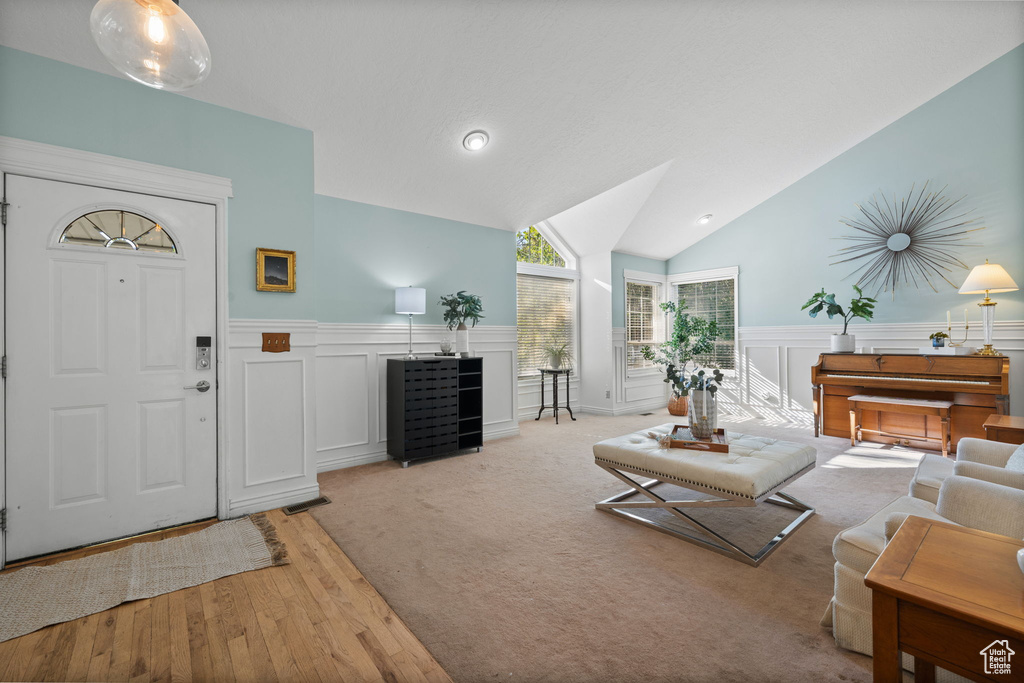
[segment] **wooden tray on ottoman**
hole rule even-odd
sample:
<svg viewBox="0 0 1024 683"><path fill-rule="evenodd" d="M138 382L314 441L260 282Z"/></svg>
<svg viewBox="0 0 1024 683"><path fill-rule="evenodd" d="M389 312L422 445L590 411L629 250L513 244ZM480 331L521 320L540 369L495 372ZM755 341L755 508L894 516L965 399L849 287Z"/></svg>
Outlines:
<svg viewBox="0 0 1024 683"><path fill-rule="evenodd" d="M689 427L682 425L675 425L671 434L670 448L676 448L724 453L729 451L728 441L725 429L719 428L714 431L710 439L704 440L694 438L691 433Z"/></svg>

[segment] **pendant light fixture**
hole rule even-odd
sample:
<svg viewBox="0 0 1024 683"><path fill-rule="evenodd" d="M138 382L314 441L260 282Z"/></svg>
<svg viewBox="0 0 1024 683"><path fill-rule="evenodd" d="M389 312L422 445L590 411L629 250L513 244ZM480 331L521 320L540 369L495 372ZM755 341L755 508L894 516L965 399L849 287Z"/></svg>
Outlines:
<svg viewBox="0 0 1024 683"><path fill-rule="evenodd" d="M209 48L201 32L192 20L178 5L176 0L99 0L91 12L90 26L93 37L102 53L115 68L135 81L154 88L172 91L182 91L201 83L209 75L211 64Z"/></svg>

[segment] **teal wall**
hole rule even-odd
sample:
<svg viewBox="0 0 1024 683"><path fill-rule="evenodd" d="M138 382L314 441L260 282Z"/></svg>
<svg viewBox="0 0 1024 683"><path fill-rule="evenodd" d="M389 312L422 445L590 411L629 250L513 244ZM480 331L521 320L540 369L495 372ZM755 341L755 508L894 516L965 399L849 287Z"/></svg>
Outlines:
<svg viewBox="0 0 1024 683"><path fill-rule="evenodd" d="M424 287L427 291L427 313L414 319L415 324L443 324L442 310L436 303L440 296L464 290L482 297L485 318L480 325L516 326L516 288L515 233L320 195L315 195L314 202L317 289L316 314L321 322L364 323L403 323L408 317L394 314L394 288L406 286Z"/></svg>
<svg viewBox="0 0 1024 683"><path fill-rule="evenodd" d="M0 135L51 144L230 178L235 192L228 209L229 315L233 318L310 319L315 315L315 280L313 272L313 157L311 132L219 107L34 55L0 46ZM296 294L255 292L255 247L286 249L297 251L297 290Z"/></svg>
<svg viewBox="0 0 1024 683"><path fill-rule="evenodd" d="M839 223L839 217L853 217L856 203L863 203L881 189L890 197L905 195L913 184L929 180L936 191L948 183L948 193L954 198L967 195L961 206L984 218L986 229L973 234L972 241L984 246L957 248L957 255L970 267L984 262L985 257L1004 266L1018 284L1024 286L1024 44L944 92L671 259L668 265L669 274L738 264L739 325L830 324L811 320L799 308L812 293L823 287L848 300L852 290L846 276L855 268L848 264L829 266L832 254L845 243L831 238L849 235L852 229ZM946 309L954 309L954 320L962 320L964 307L970 307L972 321L981 322L976 305L981 295L961 295L944 282L936 294L922 282L924 289L898 288L895 301L884 292L876 309L875 322L945 322ZM1024 291L997 295L997 320L1024 320ZM959 286L969 271L958 270L950 278Z"/></svg>
<svg viewBox="0 0 1024 683"><path fill-rule="evenodd" d="M612 323L613 327L625 327L625 297L624 270L631 270L662 275L667 274L667 262L618 252L611 252L611 269Z"/></svg>

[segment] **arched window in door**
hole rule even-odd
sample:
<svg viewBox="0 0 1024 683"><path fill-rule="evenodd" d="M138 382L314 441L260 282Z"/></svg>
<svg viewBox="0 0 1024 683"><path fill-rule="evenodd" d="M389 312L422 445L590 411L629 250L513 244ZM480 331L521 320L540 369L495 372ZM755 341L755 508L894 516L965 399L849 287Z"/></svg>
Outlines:
<svg viewBox="0 0 1024 683"><path fill-rule="evenodd" d="M149 218L130 211L111 209L92 212L81 216L70 223L61 234L59 243L106 248L176 254L178 250L174 240L164 228Z"/></svg>

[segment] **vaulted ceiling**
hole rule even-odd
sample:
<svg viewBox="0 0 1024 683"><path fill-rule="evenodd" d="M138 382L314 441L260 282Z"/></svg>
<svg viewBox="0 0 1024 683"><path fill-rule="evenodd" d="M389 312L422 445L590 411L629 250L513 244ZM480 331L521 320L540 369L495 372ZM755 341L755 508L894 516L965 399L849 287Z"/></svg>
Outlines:
<svg viewBox="0 0 1024 683"><path fill-rule="evenodd" d="M510 230L561 214L569 244L584 254L596 243L659 259L673 255L1024 41L1024 2L1001 2L668 0L435 0L414 3L407 0L180 0L205 35L213 53L213 75L186 96L313 130L317 193ZM0 0L0 44L113 74L91 39L87 23L93 0ZM491 145L473 155L460 146L465 133L480 127L490 132ZM603 207L565 212L598 195ZM706 212L716 216L706 227L694 224Z"/></svg>

